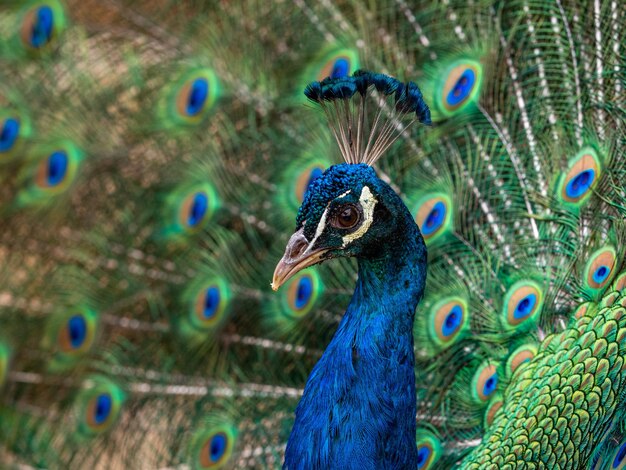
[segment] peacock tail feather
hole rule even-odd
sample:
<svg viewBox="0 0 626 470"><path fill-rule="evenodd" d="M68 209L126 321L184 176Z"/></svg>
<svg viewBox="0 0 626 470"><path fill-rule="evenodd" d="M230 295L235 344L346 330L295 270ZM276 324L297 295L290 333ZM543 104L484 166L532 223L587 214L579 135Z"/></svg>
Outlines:
<svg viewBox="0 0 626 470"><path fill-rule="evenodd" d="M310 183L342 156L322 113L302 94L309 83L371 70L417 83L430 109L431 126L397 127L398 138L374 168L400 194L422 232L428 251L428 279L414 325L417 390L417 468L620 468L626 461L625 429L626 291L626 193L626 11L618 0L421 1L417 0L234 1L11 0L0 6L0 461L9 468L280 468L306 378L333 336L352 295L357 270L350 260L315 266L299 273L275 294L270 289L271 276Z"/></svg>

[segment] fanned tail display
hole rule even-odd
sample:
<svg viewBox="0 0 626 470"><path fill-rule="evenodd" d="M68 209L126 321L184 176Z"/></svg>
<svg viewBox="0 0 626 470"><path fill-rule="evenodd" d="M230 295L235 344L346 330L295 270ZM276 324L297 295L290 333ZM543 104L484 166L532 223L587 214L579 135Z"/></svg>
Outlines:
<svg viewBox="0 0 626 470"><path fill-rule="evenodd" d="M492 1L324 0L240 1L8 0L0 8L0 459L9 468L280 468L306 380L336 332L354 290L357 263L347 260L309 267L289 279L277 293L271 290L272 274L293 230L300 205L327 168L341 161L369 164L398 193L420 230L428 252L426 287L413 324L416 380L417 468L622 468L626 463L626 374L622 370L626 355L626 8L617 0Z"/></svg>

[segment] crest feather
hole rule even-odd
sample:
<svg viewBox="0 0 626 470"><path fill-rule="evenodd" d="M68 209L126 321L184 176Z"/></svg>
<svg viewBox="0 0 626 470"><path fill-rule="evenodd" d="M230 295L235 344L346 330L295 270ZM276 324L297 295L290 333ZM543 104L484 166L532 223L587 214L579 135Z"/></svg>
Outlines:
<svg viewBox="0 0 626 470"><path fill-rule="evenodd" d="M403 83L395 78L382 74L359 70L349 77L333 78L329 77L319 82L311 82L303 92L309 100L319 104L325 114L332 132L338 144L344 160L348 163L363 163L372 166L388 148L416 121L427 125L431 124L430 111L422 96L420 89L414 82ZM406 116L412 117L406 122L402 122Z"/></svg>

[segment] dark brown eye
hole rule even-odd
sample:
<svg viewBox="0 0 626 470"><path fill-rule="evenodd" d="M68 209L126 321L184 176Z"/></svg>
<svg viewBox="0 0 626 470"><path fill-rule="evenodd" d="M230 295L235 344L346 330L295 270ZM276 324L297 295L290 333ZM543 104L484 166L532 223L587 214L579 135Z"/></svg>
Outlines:
<svg viewBox="0 0 626 470"><path fill-rule="evenodd" d="M360 213L358 209L353 204L349 204L339 208L331 224L337 228L348 229L354 227L359 222L360 218Z"/></svg>

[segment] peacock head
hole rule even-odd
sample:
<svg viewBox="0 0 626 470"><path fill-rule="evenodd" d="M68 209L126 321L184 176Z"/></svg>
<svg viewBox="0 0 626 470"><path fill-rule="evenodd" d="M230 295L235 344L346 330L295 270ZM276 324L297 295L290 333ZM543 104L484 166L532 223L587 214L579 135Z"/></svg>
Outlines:
<svg viewBox="0 0 626 470"><path fill-rule="evenodd" d="M275 269L272 286L275 290L297 272L309 266L337 257L379 258L381 254L381 243L400 242L397 235L405 228L419 232L407 208L391 187L377 177L372 166L413 122L431 123L430 112L417 85L412 82L403 83L387 75L358 70L350 77L331 77L309 84L304 92L308 99L321 107L346 163L332 166L310 184L298 213L295 232L289 240L284 255Z"/></svg>
<svg viewBox="0 0 626 470"><path fill-rule="evenodd" d="M341 257L351 257L368 258L380 255L380 243L390 238L404 224L414 222L408 210L390 186L378 178L373 168L365 164L350 164L344 163L332 166L310 184L298 213L296 221L296 231L289 240L284 255L276 267L273 278L272 287L275 291L290 278L302 269L329 259Z"/></svg>

